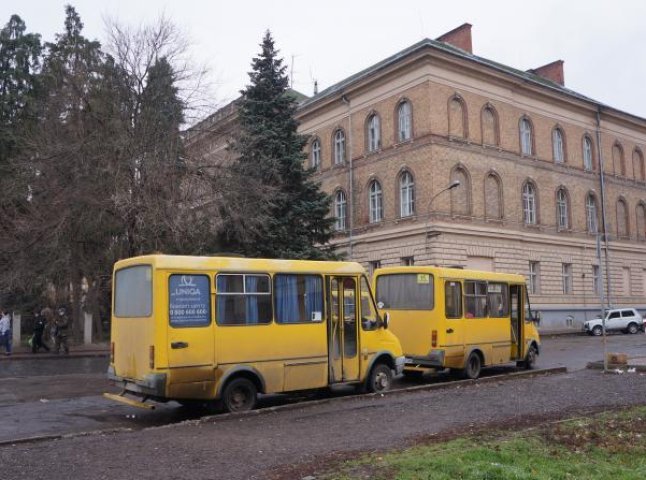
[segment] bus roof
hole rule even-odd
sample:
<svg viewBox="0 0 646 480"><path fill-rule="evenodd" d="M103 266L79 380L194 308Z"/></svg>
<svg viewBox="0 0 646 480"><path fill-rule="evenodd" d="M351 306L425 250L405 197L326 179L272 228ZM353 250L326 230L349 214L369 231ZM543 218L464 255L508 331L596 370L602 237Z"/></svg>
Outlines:
<svg viewBox="0 0 646 480"><path fill-rule="evenodd" d="M273 259L261 259L240 257L198 256L168 255L162 254L154 254L134 257L117 261L114 266L115 271L125 267L146 264L151 265L157 269L179 269L201 271L270 272L295 272L308 273L315 272L337 274L361 274L366 273L363 267L357 262L297 260Z"/></svg>
<svg viewBox="0 0 646 480"><path fill-rule="evenodd" d="M416 266L406 266L386 267L378 268L374 273L375 276L390 274L413 273L427 273L432 274L440 278L466 279L481 280L491 280L504 281L512 283L526 283L526 279L523 275L507 273L473 270L434 266Z"/></svg>

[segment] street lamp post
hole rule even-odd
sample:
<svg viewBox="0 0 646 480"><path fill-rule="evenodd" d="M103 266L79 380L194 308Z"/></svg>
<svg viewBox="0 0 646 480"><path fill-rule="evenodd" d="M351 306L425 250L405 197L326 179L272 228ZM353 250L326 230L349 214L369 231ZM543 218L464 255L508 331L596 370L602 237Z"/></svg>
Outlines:
<svg viewBox="0 0 646 480"><path fill-rule="evenodd" d="M455 180L448 185L448 186L441 190L431 197L428 203L428 214L424 231L426 236L426 247L428 251L428 240L429 234L428 229L432 211L431 209L433 201L440 195L447 191L451 190L457 187L461 184L459 180Z"/></svg>

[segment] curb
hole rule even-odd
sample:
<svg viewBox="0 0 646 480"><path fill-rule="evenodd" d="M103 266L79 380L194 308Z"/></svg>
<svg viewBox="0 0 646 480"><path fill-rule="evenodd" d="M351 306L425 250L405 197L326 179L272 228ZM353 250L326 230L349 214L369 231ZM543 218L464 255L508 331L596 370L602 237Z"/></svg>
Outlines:
<svg viewBox="0 0 646 480"><path fill-rule="evenodd" d="M646 365L624 364L620 364L608 363L608 369L612 369L611 373L615 373L616 369L622 372L620 373L625 373L629 369L635 369L635 372L646 372ZM604 369L604 361L596 361L594 362L589 362L586 366L587 369L602 370Z"/></svg>

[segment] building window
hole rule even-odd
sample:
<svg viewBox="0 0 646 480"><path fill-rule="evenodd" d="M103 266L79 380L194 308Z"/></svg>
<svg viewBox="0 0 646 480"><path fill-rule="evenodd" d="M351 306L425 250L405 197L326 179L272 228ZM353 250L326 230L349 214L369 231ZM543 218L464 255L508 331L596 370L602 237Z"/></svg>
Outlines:
<svg viewBox="0 0 646 480"><path fill-rule="evenodd" d="M414 266L414 257L412 256L408 256L406 257L401 257L401 265L404 266Z"/></svg>
<svg viewBox="0 0 646 480"><path fill-rule="evenodd" d="M554 163L564 163L565 159L564 152L564 138L562 130L559 128L555 128L552 132L553 151Z"/></svg>
<svg viewBox="0 0 646 480"><path fill-rule="evenodd" d="M589 193L586 198L586 217L587 229L588 233L596 234L598 230L598 220L597 205L595 196L591 193Z"/></svg>
<svg viewBox="0 0 646 480"><path fill-rule="evenodd" d="M593 292L598 295L601 294L600 271L600 267L597 265L592 265L592 284Z"/></svg>
<svg viewBox="0 0 646 480"><path fill-rule="evenodd" d="M613 171L615 175L625 176L626 173L625 168L624 154L623 149L617 141L613 146L612 151L613 167Z"/></svg>
<svg viewBox="0 0 646 480"><path fill-rule="evenodd" d="M367 125L368 135L368 152L375 152L379 149L380 145L380 120L378 114L372 114L368 119Z"/></svg>
<svg viewBox="0 0 646 480"><path fill-rule="evenodd" d="M593 162L592 141L588 136L584 136L583 141L583 157L584 169L587 171L593 171Z"/></svg>
<svg viewBox="0 0 646 480"><path fill-rule="evenodd" d="M635 149L633 153L633 172L635 180L643 181L646 180L646 175L643 155L639 149Z"/></svg>
<svg viewBox="0 0 646 480"><path fill-rule="evenodd" d="M413 176L407 171L402 173L400 180L400 217L406 217L414 215L415 207L415 194Z"/></svg>
<svg viewBox="0 0 646 480"><path fill-rule="evenodd" d="M539 262L535 261L529 261L528 286L528 293L532 294L536 294L540 293L540 266Z"/></svg>
<svg viewBox="0 0 646 480"><path fill-rule="evenodd" d="M380 222L383 218L383 195L381 186L378 181L375 180L371 182L369 190L370 222L375 223Z"/></svg>
<svg viewBox="0 0 646 480"><path fill-rule="evenodd" d="M315 139L311 145L311 168L319 168L321 161L321 145L319 139Z"/></svg>
<svg viewBox="0 0 646 480"><path fill-rule="evenodd" d="M644 240L646 237L646 208L643 203L639 203L636 208L636 231L638 240Z"/></svg>
<svg viewBox="0 0 646 480"><path fill-rule="evenodd" d="M520 132L521 154L524 155L529 156L533 155L533 149L532 128L531 124L529 120L523 117L520 122L520 126L519 128Z"/></svg>
<svg viewBox="0 0 646 480"><path fill-rule="evenodd" d="M562 263L562 274L563 294L571 294L573 290L572 283L573 278L572 275L572 264L568 263Z"/></svg>
<svg viewBox="0 0 646 480"><path fill-rule="evenodd" d="M631 287L631 282L630 267L622 267L622 287L623 295L627 296L631 295L632 288Z"/></svg>
<svg viewBox="0 0 646 480"><path fill-rule="evenodd" d="M335 224L335 229L338 231L344 231L346 228L346 220L347 204L346 197L345 193L341 190L336 193L334 202L335 216L336 221Z"/></svg>
<svg viewBox="0 0 646 480"><path fill-rule="evenodd" d="M557 222L559 230L565 230L569 229L568 197L567 193L564 188L560 188L557 192Z"/></svg>
<svg viewBox="0 0 646 480"><path fill-rule="evenodd" d="M617 234L619 238L625 238L629 237L628 218L628 209L626 203L622 198L617 201Z"/></svg>
<svg viewBox="0 0 646 480"><path fill-rule="evenodd" d="M459 182L459 186L450 190L451 212L452 215L467 216L471 216L471 193L470 178L468 173L465 168L459 166L454 168L451 174L450 183Z"/></svg>
<svg viewBox="0 0 646 480"><path fill-rule="evenodd" d="M411 105L409 101L404 101L399 104L398 111L398 137L400 142L408 140L412 137L412 116Z"/></svg>
<svg viewBox="0 0 646 480"><path fill-rule="evenodd" d="M481 119L483 144L488 145L498 145L499 141L497 116L493 108L487 105L482 111Z"/></svg>
<svg viewBox="0 0 646 480"><path fill-rule="evenodd" d="M346 150L345 141L345 135L343 131L339 129L335 132L334 137L334 165L341 165L345 163L345 154Z"/></svg>
<svg viewBox="0 0 646 480"><path fill-rule="evenodd" d="M489 219L502 219L502 195L501 182L499 178L496 174L490 173L485 180L485 207L486 217Z"/></svg>
<svg viewBox="0 0 646 480"><path fill-rule="evenodd" d="M537 213L536 194L536 190L533 184L527 181L524 186L522 191L523 207L523 222L527 225L535 225L537 222Z"/></svg>
<svg viewBox="0 0 646 480"><path fill-rule="evenodd" d="M467 138L467 133L465 109L464 103L460 97L456 95L449 102L449 132L450 136L458 138Z"/></svg>

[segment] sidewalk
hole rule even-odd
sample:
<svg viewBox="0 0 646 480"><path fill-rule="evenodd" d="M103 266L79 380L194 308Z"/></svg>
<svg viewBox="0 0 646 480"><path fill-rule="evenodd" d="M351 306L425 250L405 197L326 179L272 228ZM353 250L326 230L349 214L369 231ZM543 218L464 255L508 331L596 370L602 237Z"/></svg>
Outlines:
<svg viewBox="0 0 646 480"><path fill-rule="evenodd" d="M53 351L47 352L42 350L35 354L31 352L31 347L23 345L18 346L14 346L12 355L6 355L3 348L0 354L0 362L5 361L31 359L43 359L66 358L97 357L109 355L110 348L108 343L98 343L96 344L88 344L70 345L70 352L68 355L62 354L56 355Z"/></svg>

